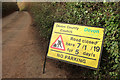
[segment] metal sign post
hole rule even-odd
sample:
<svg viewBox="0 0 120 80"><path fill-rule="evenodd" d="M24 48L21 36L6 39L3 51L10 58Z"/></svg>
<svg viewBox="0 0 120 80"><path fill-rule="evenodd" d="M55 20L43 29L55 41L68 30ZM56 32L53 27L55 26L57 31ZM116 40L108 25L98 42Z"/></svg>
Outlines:
<svg viewBox="0 0 120 80"><path fill-rule="evenodd" d="M45 73L45 69L47 56L47 51L46 53L44 62L43 69L43 75Z"/></svg>

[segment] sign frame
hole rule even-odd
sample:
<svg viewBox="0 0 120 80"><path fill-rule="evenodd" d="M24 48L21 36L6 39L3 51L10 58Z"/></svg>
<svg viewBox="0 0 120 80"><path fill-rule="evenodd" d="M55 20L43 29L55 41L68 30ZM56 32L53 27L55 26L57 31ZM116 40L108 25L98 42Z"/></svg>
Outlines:
<svg viewBox="0 0 120 80"><path fill-rule="evenodd" d="M105 28L104 27L94 26L86 25L74 24L61 22L54 22L54 24L57 23L69 24L74 25L83 26L92 27L99 28L103 28L104 30L103 34L103 38L101 42L102 42L101 47L99 58L97 68L92 67L80 64L67 61L55 58L48 56L47 56L50 44L52 37L54 26L53 24L52 29L52 30L50 38L49 43L46 54L45 58L46 58L46 57L51 59L60 61L71 64L83 67L95 70L98 70L100 65L101 59L103 48L103 44L105 37ZM46 61L47 60L45 60L45 61Z"/></svg>

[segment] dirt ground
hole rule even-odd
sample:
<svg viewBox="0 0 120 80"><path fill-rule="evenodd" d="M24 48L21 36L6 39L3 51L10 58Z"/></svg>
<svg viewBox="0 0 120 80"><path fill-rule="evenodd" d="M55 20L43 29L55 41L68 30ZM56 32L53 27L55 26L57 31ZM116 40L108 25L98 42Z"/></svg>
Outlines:
<svg viewBox="0 0 120 80"><path fill-rule="evenodd" d="M38 35L35 29L36 28L32 26L32 19L29 13L24 11L25 12L20 12L16 11L8 16L3 18L2 23L3 23L2 28L2 71L3 69L2 74L3 72L2 77L5 78L66 78L66 74L67 74L65 70L58 67L58 61L47 59L46 68L46 73L44 74L42 74L43 65L44 61L44 57L47 49L47 45L48 43L43 38Z"/></svg>
<svg viewBox="0 0 120 80"><path fill-rule="evenodd" d="M3 18L2 21L2 77L5 78L66 78L69 80L72 78L79 78L78 80L89 78L91 77L87 74L89 70L90 71L92 70L78 66L73 65L56 60L48 59L47 57L46 70L45 74L43 74L43 65L46 52L49 40L45 40L44 38L40 36L36 28L36 27L33 26L32 22L32 18L29 13L25 11L21 12L16 11L8 16ZM73 80L75 79L72 79Z"/></svg>

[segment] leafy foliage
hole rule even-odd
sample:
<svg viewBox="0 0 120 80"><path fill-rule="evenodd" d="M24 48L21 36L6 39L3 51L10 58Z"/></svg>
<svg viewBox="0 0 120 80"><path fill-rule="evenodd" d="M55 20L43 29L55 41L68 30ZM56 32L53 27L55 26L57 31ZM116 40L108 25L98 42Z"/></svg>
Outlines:
<svg viewBox="0 0 120 80"><path fill-rule="evenodd" d="M38 27L40 31L42 36L43 36L47 39L49 38L51 33L52 27L54 22L63 22L70 23L87 25L104 27L106 29L105 32L104 46L102 54L101 64L99 69L98 71L94 71L88 72L94 79L96 75L98 79L106 79L104 78L112 79L110 78L116 79L120 78L120 56L119 51L120 47L117 45L120 45L118 41L120 40L119 36L120 28L119 29L120 24L119 19L120 21L120 16L119 12L120 8L119 5L120 3L110 2L112 3L106 3L98 2L100 3L88 2L77 2L73 3L69 2L71 3L32 3L32 8L31 6L30 11L33 15L34 19L34 24ZM82 76L86 76L87 78L87 74ZM94 73L94 76L91 74Z"/></svg>
<svg viewBox="0 0 120 80"><path fill-rule="evenodd" d="M17 2L18 8L19 6L19 11L26 11L28 7L28 3L26 2Z"/></svg>

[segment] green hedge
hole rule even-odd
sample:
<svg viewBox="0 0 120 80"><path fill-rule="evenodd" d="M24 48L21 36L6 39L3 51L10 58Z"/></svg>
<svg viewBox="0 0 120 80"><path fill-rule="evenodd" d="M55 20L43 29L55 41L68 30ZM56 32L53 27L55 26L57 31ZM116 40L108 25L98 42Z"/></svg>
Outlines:
<svg viewBox="0 0 120 80"><path fill-rule="evenodd" d="M53 25L54 22L63 22L76 24L80 24L94 26L98 26L103 27L106 29L105 32L104 49L103 47L102 57L99 70L97 71L87 71L89 72L85 74L88 74L93 78L106 79L104 78L111 79L120 79L120 55L119 51L120 47L117 45L120 45L118 42L120 40L119 36L120 28L119 29L120 24L119 19L120 21L120 15L119 11L120 9L119 5L120 3L101 3L103 2L99 3L91 2L90 3L86 2L74 2L76 3L71 2L69 3L32 3L31 6L30 11L32 14L34 18L34 23L38 28L40 32L41 35L47 39L50 37L51 32ZM88 75L84 75L82 76L88 77ZM95 75L92 75L93 74Z"/></svg>

